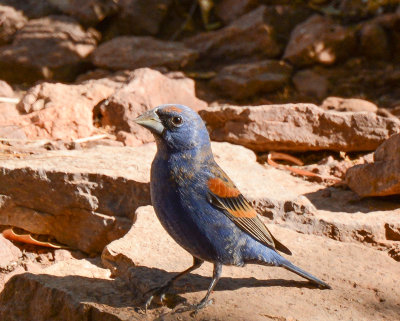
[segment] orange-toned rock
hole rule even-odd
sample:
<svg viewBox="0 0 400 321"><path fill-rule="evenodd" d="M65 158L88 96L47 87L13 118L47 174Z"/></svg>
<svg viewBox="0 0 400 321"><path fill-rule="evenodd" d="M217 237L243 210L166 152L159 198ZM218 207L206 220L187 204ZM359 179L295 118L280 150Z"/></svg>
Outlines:
<svg viewBox="0 0 400 321"><path fill-rule="evenodd" d="M91 80L79 85L69 85L58 83L44 83L31 87L18 105L20 112L26 114L16 119L13 124L22 126L28 138L33 139L43 138L54 139L60 139L69 141L79 138L90 136L94 130L93 121L93 108L99 103L113 94L118 84L111 82L104 82L101 80Z"/></svg>
<svg viewBox="0 0 400 321"><path fill-rule="evenodd" d="M230 65L220 70L216 77L211 80L211 84L217 88L224 95L237 99L247 98L258 94L271 92L280 89L289 83L292 70L291 66L283 62L276 60L263 60L263 61L251 63Z"/></svg>
<svg viewBox="0 0 400 321"><path fill-rule="evenodd" d="M226 106L210 107L200 112L201 116L205 121L209 129L211 138L217 141L224 141L242 145L255 151L283 150L290 151L330 150L341 151L369 151L374 150L391 135L400 131L400 121L394 119L378 116L374 113L362 112L342 112L326 111L312 104L285 104L280 105L246 106L241 107L233 106Z"/></svg>
<svg viewBox="0 0 400 321"><path fill-rule="evenodd" d="M7 43L11 42L12 39L16 31L20 29L27 23L27 19L21 12L14 9L13 7L0 5L0 22L1 20L0 29L0 45L3 45Z"/></svg>
<svg viewBox="0 0 400 321"><path fill-rule="evenodd" d="M285 59L297 66L303 66L318 63L326 65L331 65L338 61L349 57L356 47L356 38L354 30L337 24L329 18L318 15L314 15L297 26L293 31L283 57Z"/></svg>
<svg viewBox="0 0 400 321"><path fill-rule="evenodd" d="M332 110L346 112L346 111L355 112L362 112L362 111L375 113L378 111L378 107L373 103L369 101L363 99L353 98L329 97L322 102L320 107L326 110Z"/></svg>
<svg viewBox="0 0 400 321"><path fill-rule="evenodd" d="M27 83L31 83L41 79L48 79L70 81L74 79L79 72L82 72L87 64L86 58L94 49L100 36L98 32L93 29L86 31L71 17L63 16L47 16L49 17L31 20L21 29L16 34L11 44L0 47L0 78L10 82Z"/></svg>
<svg viewBox="0 0 400 321"><path fill-rule="evenodd" d="M197 98L195 94L195 84L193 80L185 77L182 73L172 73L164 75L157 71L146 68L138 69L131 73L129 79L126 84L119 89L100 106L101 122L103 126L111 126L115 128L116 132L123 131L132 133L136 138L138 142L144 143L153 141L153 137L149 131L136 124L133 120L145 111L155 107L161 104L172 103L187 105L197 111L205 108L207 103ZM133 142L132 137L129 141Z"/></svg>
<svg viewBox="0 0 400 321"><path fill-rule="evenodd" d="M356 165L349 169L346 174L346 181L350 188L362 197L373 196L382 196L400 194L400 134L395 134L378 147L374 154L374 162L360 165Z"/></svg>
<svg viewBox="0 0 400 321"><path fill-rule="evenodd" d="M180 42L164 41L149 37L121 36L112 39L100 45L93 53L92 58L93 64L101 68L105 68L115 70L127 69L132 70L139 68L148 67L156 68L163 67L173 70L178 70L195 61L197 57L197 50L190 49Z"/></svg>

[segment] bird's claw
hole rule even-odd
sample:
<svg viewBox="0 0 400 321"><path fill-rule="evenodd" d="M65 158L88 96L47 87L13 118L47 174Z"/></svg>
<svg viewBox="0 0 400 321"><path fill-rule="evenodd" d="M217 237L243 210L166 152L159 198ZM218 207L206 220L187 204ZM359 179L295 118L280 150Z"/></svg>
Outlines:
<svg viewBox="0 0 400 321"><path fill-rule="evenodd" d="M176 313L180 313L189 311L193 311L189 314L193 317L198 313L198 311L214 303L214 300L212 299L208 300L201 301L197 304L192 305L176 310Z"/></svg>
<svg viewBox="0 0 400 321"><path fill-rule="evenodd" d="M159 297L159 302L162 304L165 299L167 291L168 291L169 287L168 285L167 285L156 288L154 288L150 290L145 293L146 294L152 293L145 303L145 311L147 312L148 307L150 306L153 301L153 300L155 297Z"/></svg>

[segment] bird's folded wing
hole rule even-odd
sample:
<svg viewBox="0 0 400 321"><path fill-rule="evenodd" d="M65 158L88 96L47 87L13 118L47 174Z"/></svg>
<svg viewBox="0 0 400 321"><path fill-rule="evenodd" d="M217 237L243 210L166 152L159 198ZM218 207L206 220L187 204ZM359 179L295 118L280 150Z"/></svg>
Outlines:
<svg viewBox="0 0 400 321"><path fill-rule="evenodd" d="M222 212L226 215L240 228L257 240L270 248L275 249L290 255L291 251L273 237L271 233L258 216L255 210L244 197L225 173L221 171L221 173L218 173L220 177L214 177L208 180L209 196L209 201L215 206L222 210Z"/></svg>

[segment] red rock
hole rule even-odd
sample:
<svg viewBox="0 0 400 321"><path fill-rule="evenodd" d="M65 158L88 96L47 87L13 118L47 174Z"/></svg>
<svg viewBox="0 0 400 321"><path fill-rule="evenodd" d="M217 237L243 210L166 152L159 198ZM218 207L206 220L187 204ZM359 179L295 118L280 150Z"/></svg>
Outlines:
<svg viewBox="0 0 400 321"><path fill-rule="evenodd" d="M0 225L8 225L15 226L36 234L50 235L56 238L59 242L88 253L100 253L104 246L113 240L122 237L129 229L134 219L133 215L136 208L150 203L149 186L149 174L150 164L155 152L155 146L140 148L98 146L84 150L60 150L43 152L19 159L15 158L2 159L0 175Z"/></svg>
<svg viewBox="0 0 400 321"><path fill-rule="evenodd" d="M1 20L0 29L0 45L2 45L11 42L12 39L16 31L22 28L26 24L27 20L25 16L20 12L14 9L13 7L0 5L0 22Z"/></svg>
<svg viewBox="0 0 400 321"><path fill-rule="evenodd" d="M89 1L69 0L63 1L53 0L48 1L64 14L68 15L73 17L86 26L96 25L107 17L117 12L117 3L119 3L115 1L93 0Z"/></svg>
<svg viewBox="0 0 400 321"><path fill-rule="evenodd" d="M211 107L199 112L209 128L211 139L218 141L226 141L235 144L239 144L258 152L273 150L301 151L322 150L349 151L368 151L376 149L379 145L391 135L400 131L400 122L394 119L382 117L372 113L360 112L356 113L346 112L348 113L326 111L311 104L288 104L284 105L269 105L249 107L224 106L220 107Z"/></svg>
<svg viewBox="0 0 400 321"><path fill-rule="evenodd" d="M0 78L4 79L10 82L28 83L41 79L68 80L73 80L77 74L85 68L85 59L94 49L100 34L94 30L84 31L74 19L64 16L50 16L48 17L34 20L30 20L25 26L16 33L12 44L0 47Z"/></svg>
<svg viewBox="0 0 400 321"><path fill-rule="evenodd" d="M4 238L0 232L0 271L8 270L12 271L17 265L17 263L18 259L22 256L22 252L10 241Z"/></svg>
<svg viewBox="0 0 400 321"><path fill-rule="evenodd" d="M215 62L216 59L233 60L241 58L257 57L272 58L277 57L280 53L282 49L275 37L274 31L274 27L264 20L267 13L267 9L264 5L260 7L244 15L226 27L216 31L202 33L193 37L189 38L184 41L186 45L199 51L202 60L211 60Z"/></svg>
<svg viewBox="0 0 400 321"><path fill-rule="evenodd" d="M41 138L60 139L69 141L78 138L90 136L94 130L93 121L93 109L97 104L111 95L116 90L110 84L111 82L103 84L103 80L94 80L78 85L67 85L59 83L43 83L30 88L19 104L18 107L21 113L26 113L26 115L20 117L13 123L22 126L28 138L33 139Z"/></svg>
<svg viewBox="0 0 400 321"><path fill-rule="evenodd" d="M325 98L328 92L329 86L329 82L327 78L323 74L319 74L309 69L305 69L307 70L302 70L298 72L293 76L292 80L297 91L303 97L310 97L314 98L321 99Z"/></svg>
<svg viewBox="0 0 400 321"><path fill-rule="evenodd" d="M362 197L373 196L382 196L400 194L400 134L395 134L378 147L374 154L374 162L360 165L356 165L349 169L346 174L346 182L352 190Z"/></svg>
<svg viewBox="0 0 400 321"><path fill-rule="evenodd" d="M131 74L129 80L123 87L118 90L102 104L100 108L102 126L113 126L117 132L121 130L133 134L137 140L143 143L153 141L153 137L148 131L136 124L133 120L142 113L161 104L170 103L174 103L187 105L197 111L206 107L207 103L195 97L195 85L193 80L185 77L180 73L173 73L164 75L157 71L145 68L133 71Z"/></svg>
<svg viewBox="0 0 400 321"><path fill-rule="evenodd" d="M15 103L1 102L0 100L0 130L4 135L5 131L10 131L10 128L4 130L4 126L9 126L12 119L14 119L19 116L19 114ZM5 98L16 98L13 89L4 81L0 80L0 97ZM8 135L6 136L0 135L0 137L13 138ZM13 137L16 138L18 137Z"/></svg>
<svg viewBox="0 0 400 321"><path fill-rule="evenodd" d="M285 59L297 66L304 66L318 63L326 65L331 65L350 56L356 47L356 39L354 30L337 24L330 19L319 15L314 15L297 26L293 31L283 57Z"/></svg>
<svg viewBox="0 0 400 321"><path fill-rule="evenodd" d="M260 3L256 0L223 0L216 3L215 11L217 16L226 24L230 23L257 7Z"/></svg>
<svg viewBox="0 0 400 321"><path fill-rule="evenodd" d="M218 73L216 77L212 79L211 84L217 88L224 95L237 99L247 98L257 94L271 92L280 89L289 83L292 70L290 66L282 62L275 60L266 60L258 62L243 64L236 64L225 67Z"/></svg>
<svg viewBox="0 0 400 321"><path fill-rule="evenodd" d="M172 0L121 0L117 2L119 8L119 12L114 22L120 34L150 35L155 35L159 32L161 24L165 17L172 2Z"/></svg>
<svg viewBox="0 0 400 321"><path fill-rule="evenodd" d="M377 113L378 107L373 103L366 100L354 98L349 98L331 97L327 97L322 103L320 107L326 110L332 110L346 112L344 111L356 112L360 112L364 111L368 112Z"/></svg>
<svg viewBox="0 0 400 321"><path fill-rule="evenodd" d="M143 67L165 67L172 70L177 70L193 62L197 57L197 51L188 48L183 44L178 42L164 41L149 37L143 37L123 36L117 37L100 45L93 53L92 60L95 65L101 68L105 68L114 70L125 69L135 69Z"/></svg>
<svg viewBox="0 0 400 321"><path fill-rule="evenodd" d="M361 54L371 59L387 59L390 55L390 49L389 40L387 35L384 29L378 23L370 22L366 22L362 27L360 31L360 48Z"/></svg>

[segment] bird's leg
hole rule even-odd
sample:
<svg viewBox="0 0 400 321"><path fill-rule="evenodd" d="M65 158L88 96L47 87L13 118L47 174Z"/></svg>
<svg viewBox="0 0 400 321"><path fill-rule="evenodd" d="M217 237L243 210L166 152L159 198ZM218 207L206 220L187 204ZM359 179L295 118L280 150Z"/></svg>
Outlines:
<svg viewBox="0 0 400 321"><path fill-rule="evenodd" d="M200 267L204 262L204 261L195 257L193 257L193 265L187 269L170 279L166 284L160 287L154 288L145 293L152 293L151 295L146 302L145 306L146 312L148 307L149 307L155 296L159 296L161 302L163 301L168 290L172 287L175 282L186 274Z"/></svg>
<svg viewBox="0 0 400 321"><path fill-rule="evenodd" d="M204 308L213 303L213 300L208 300L209 297L216 285L221 276L222 272L222 264L220 263L215 263L214 265L213 276L212 280L208 288L207 293L203 299L197 304L193 305L188 308L180 309L179 312L185 312L183 311L193 310L192 315L197 313L200 309Z"/></svg>

